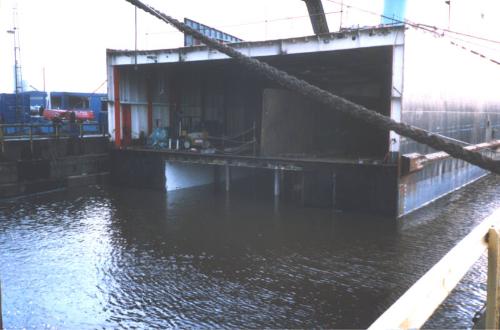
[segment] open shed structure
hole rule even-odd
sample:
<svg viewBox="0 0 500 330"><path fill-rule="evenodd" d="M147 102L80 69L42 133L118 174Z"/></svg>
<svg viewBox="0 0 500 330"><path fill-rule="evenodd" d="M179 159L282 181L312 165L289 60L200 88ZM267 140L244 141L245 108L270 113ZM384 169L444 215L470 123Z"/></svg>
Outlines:
<svg viewBox="0 0 500 330"><path fill-rule="evenodd" d="M205 46L145 51L108 50L108 117L110 133L115 145L115 180L169 190L214 182L219 179L218 168L226 167L224 181L229 182L231 168L261 168L275 171L275 193L279 193L279 185L298 191L303 203L334 207L347 210L362 210L401 216L485 174L482 170L463 162L443 157L425 158L434 151L390 132L380 131L283 89L255 73L248 71L224 55ZM316 36L258 42L242 42L231 45L246 55L255 57L291 74L389 117L471 144L491 142L500 126L500 95L497 91L500 75L500 66L432 34L401 26L347 30ZM170 143L162 149L152 149L139 144L156 129L166 127ZM194 150L186 140L191 133L208 141L203 148Z"/></svg>

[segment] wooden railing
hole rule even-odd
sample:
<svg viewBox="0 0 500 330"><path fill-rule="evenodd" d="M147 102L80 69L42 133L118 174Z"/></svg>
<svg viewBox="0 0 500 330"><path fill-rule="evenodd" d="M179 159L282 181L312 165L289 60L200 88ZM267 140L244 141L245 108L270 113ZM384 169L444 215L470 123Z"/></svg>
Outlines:
<svg viewBox="0 0 500 330"><path fill-rule="evenodd" d="M3 325L2 310L2 295L1 284L1 280L0 283L0 330L3 330L4 329Z"/></svg>
<svg viewBox="0 0 500 330"><path fill-rule="evenodd" d="M368 329L408 329L421 328L451 292L467 272L482 255L488 249L488 269L486 315L486 329L499 329L500 288L500 236L499 232L500 224L500 209L487 218L451 250L433 267L424 275L388 309L371 325Z"/></svg>

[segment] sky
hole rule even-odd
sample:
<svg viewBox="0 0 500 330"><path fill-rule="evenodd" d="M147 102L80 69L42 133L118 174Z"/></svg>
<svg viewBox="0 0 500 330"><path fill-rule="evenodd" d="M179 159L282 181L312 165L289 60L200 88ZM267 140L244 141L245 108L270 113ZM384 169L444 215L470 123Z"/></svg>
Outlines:
<svg viewBox="0 0 500 330"><path fill-rule="evenodd" d="M13 8L17 8L17 26L19 30L22 72L25 85L30 89L44 90L43 72L45 71L45 91L106 92L106 49L134 49L134 6L123 0L0 0L0 92L14 92L14 43L12 34L5 33L13 27ZM311 35L312 30L304 2L299 0L145 0L143 1L180 20L187 17L222 30L248 41ZM339 2L380 14L383 10L384 0L322 0L331 31L339 30L342 15L342 27L376 25L381 21L379 16L345 7L341 15ZM174 48L182 46L183 35L146 13L138 10L138 49ZM500 31L500 20L493 19L494 13L500 13L499 0L451 0L460 3L452 8L456 11L462 6L462 11L475 12L479 3L483 11L463 22L453 21L451 26L464 26L473 30L475 26L484 26L484 21L497 22L491 24L489 37L495 37ZM447 26L448 21L443 21L449 10L444 3L440 11L427 12L427 6L407 7L414 17ZM434 2L443 0L420 0L419 3Z"/></svg>
<svg viewBox="0 0 500 330"><path fill-rule="evenodd" d="M17 6L23 81L39 90L43 90L43 72L45 67L45 90L93 92L106 80L105 48L116 49L134 49L134 6L123 0L0 0L0 92L12 92L14 88L13 78L14 56L14 45L13 36L3 32L13 28L13 8ZM255 0L251 1L237 0L146 0L145 2L178 19L187 17L218 28L246 40L260 40L313 34L304 2L299 0ZM138 11L138 49L170 48L182 46L183 38L180 33L146 13ZM324 0L325 13L339 11L340 5ZM340 14L327 14L332 30L338 25ZM102 86L98 91L105 92L106 88ZM378 18L370 17L375 23Z"/></svg>

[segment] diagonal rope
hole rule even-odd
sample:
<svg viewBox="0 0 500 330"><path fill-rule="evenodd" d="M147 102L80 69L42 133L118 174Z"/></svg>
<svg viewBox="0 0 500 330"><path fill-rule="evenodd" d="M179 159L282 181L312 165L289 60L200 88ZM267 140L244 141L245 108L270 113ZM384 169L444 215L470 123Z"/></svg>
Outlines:
<svg viewBox="0 0 500 330"><path fill-rule="evenodd" d="M246 56L233 48L215 41L177 20L138 0L125 0L137 7L165 22L172 25L180 31L192 36L208 46L234 59L242 65L249 69L289 90L296 92L310 99L323 104L337 111L386 131L393 131L401 135L438 150L446 152L451 156L500 175L500 162L476 152L470 151L457 144L448 141L428 131L403 123L397 122L390 118L340 97L280 70L256 59Z"/></svg>

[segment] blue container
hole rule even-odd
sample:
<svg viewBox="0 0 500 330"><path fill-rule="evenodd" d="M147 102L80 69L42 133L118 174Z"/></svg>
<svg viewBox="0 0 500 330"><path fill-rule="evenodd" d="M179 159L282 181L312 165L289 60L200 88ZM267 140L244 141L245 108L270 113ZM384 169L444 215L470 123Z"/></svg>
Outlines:
<svg viewBox="0 0 500 330"><path fill-rule="evenodd" d="M30 102L29 95L25 95L24 93L17 96L17 103L15 94L0 94L0 113L2 117L4 123L18 123L29 122L30 118ZM17 107L18 111L15 111Z"/></svg>

